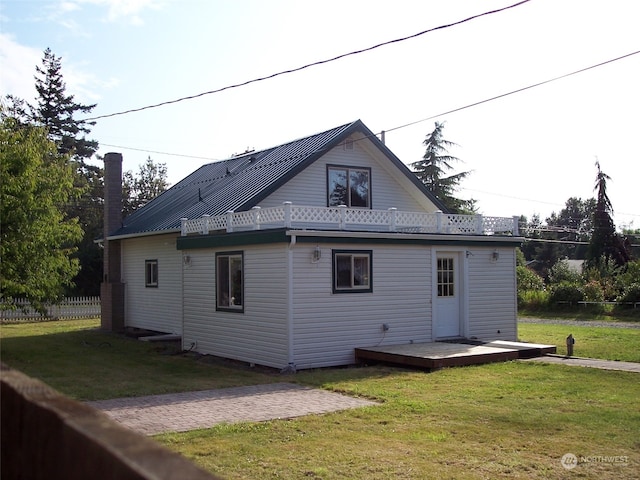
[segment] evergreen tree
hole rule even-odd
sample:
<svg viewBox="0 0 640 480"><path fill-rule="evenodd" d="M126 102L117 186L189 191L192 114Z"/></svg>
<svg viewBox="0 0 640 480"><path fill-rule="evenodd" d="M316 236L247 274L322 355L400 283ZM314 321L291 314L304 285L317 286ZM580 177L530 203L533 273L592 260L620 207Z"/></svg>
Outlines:
<svg viewBox="0 0 640 480"><path fill-rule="evenodd" d="M462 180L472 172L468 171L446 176L448 172L453 169L452 163L460 161L460 159L448 154L448 148L458 146L454 143L443 138L444 123L435 122L435 129L427 135L423 143L426 149L423 159L410 164L418 178L424 183L428 190L438 198L451 213L475 213L475 200L464 200L456 198L454 194Z"/></svg>
<svg viewBox="0 0 640 480"><path fill-rule="evenodd" d="M77 218L85 234L76 253L81 265L81 270L75 282L75 289L67 293L82 295L99 295L102 276L102 253L93 240L101 235L103 224L103 186L102 182L103 172L100 167L88 164L86 160L92 157L98 149L98 142L86 138L95 122L89 122L75 118L79 115L90 113L96 105L84 105L76 102L73 95L67 94L62 72L61 58L56 56L47 48L44 52L41 66L36 66L35 86L38 94L36 106L30 107L32 120L35 124L46 128L49 139L55 143L60 154L67 155L74 173L74 186L79 193L64 204L64 211L69 218Z"/></svg>
<svg viewBox="0 0 640 480"><path fill-rule="evenodd" d="M589 246L587 250L586 260L589 266L597 267L605 260L609 258L614 261L617 265L623 265L631 259L631 254L628 246L620 235L616 233L614 223L611 216L613 212L612 205L606 190L607 182L612 179L600 169L599 161L596 161L597 175L594 189L597 193L596 205L593 220L593 232Z"/></svg>
<svg viewBox="0 0 640 480"><path fill-rule="evenodd" d="M90 133L90 127L96 123L75 119L76 113L89 114L97 105L82 105L74 101L74 95L66 95L66 87L62 74L61 57L56 57L47 47L42 60L42 67L36 66L36 72L41 76L35 75L35 86L38 94L37 103L32 112L33 118L36 123L47 128L49 139L55 142L60 153L67 154L80 161L90 158L98 149L98 143L94 140L87 140L85 135Z"/></svg>
<svg viewBox="0 0 640 480"><path fill-rule="evenodd" d="M45 129L23 124L17 119L8 115L3 106L0 117L0 186L0 214L1 224L0 257L3 261L0 276L0 296L4 307L11 306L15 300L25 298L42 312L44 303L58 300L64 293L65 287L69 287L79 268L77 259L71 258L82 235L82 231L76 219L71 219L60 209L75 193L73 186L73 174L66 156L58 153L56 144L48 140Z"/></svg>

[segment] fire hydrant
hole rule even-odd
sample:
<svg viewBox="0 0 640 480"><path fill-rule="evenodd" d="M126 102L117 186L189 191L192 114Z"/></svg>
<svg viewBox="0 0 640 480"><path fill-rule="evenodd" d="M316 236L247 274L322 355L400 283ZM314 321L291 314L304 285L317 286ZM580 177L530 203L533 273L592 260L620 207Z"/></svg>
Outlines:
<svg viewBox="0 0 640 480"><path fill-rule="evenodd" d="M573 356L573 347L575 343L575 340L572 334L571 334L566 338L567 356Z"/></svg>

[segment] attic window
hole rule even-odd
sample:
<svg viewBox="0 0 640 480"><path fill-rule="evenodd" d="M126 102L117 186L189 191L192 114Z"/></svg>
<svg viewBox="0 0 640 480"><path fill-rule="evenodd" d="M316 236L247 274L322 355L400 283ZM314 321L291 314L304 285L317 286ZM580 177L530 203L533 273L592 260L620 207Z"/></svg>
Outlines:
<svg viewBox="0 0 640 480"><path fill-rule="evenodd" d="M347 150L353 150L354 143L353 140L349 139L346 139L344 143L344 149Z"/></svg>
<svg viewBox="0 0 640 480"><path fill-rule="evenodd" d="M369 168L348 167L336 166L327 166L328 206L334 206L345 205L349 207L371 208L370 181L371 172Z"/></svg>

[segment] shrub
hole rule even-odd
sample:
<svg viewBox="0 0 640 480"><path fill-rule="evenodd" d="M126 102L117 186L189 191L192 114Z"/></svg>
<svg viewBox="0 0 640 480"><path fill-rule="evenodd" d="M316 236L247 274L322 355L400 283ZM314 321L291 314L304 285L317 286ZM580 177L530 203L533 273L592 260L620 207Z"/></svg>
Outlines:
<svg viewBox="0 0 640 480"><path fill-rule="evenodd" d="M640 302L640 283L632 283L625 288L622 294L618 297L617 301L622 302L631 302L635 303Z"/></svg>
<svg viewBox="0 0 640 480"><path fill-rule="evenodd" d="M518 292L518 307L523 309L535 311L536 310L543 310L547 308L549 304L549 292L542 290L529 290L527 291Z"/></svg>
<svg viewBox="0 0 640 480"><path fill-rule="evenodd" d="M560 283L552 286L549 299L550 303L567 302L572 304L584 300L585 297L583 288L580 284L567 281L564 281Z"/></svg>
<svg viewBox="0 0 640 480"><path fill-rule="evenodd" d="M558 261L549 269L548 279L550 284L560 284L564 282L574 283L574 284L582 282L582 275L571 268L568 261L564 259Z"/></svg>
<svg viewBox="0 0 640 480"><path fill-rule="evenodd" d="M524 266L517 266L516 269L517 279L517 283L518 291L540 290L544 290L544 282L541 276L536 273L530 269Z"/></svg>
<svg viewBox="0 0 640 480"><path fill-rule="evenodd" d="M600 283L596 281L590 281L585 285L583 289L584 295L585 300L589 302L602 302L605 300L605 296L604 291Z"/></svg>

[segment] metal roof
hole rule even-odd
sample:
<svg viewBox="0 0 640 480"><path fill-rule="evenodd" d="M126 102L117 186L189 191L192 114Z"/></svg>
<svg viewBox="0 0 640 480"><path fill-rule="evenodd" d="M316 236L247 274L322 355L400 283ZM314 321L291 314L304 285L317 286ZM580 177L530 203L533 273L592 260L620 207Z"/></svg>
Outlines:
<svg viewBox="0 0 640 480"><path fill-rule="evenodd" d="M417 178L361 121L357 121L259 152L251 152L225 160L204 165L164 192L143 207L124 219L122 227L110 234L109 238L175 231L180 229L181 218L197 218L203 215L220 215L230 210L239 211L247 210L256 205L286 182L329 150L357 131L368 137L394 163L398 165L432 202L445 211L440 202L432 196Z"/></svg>

